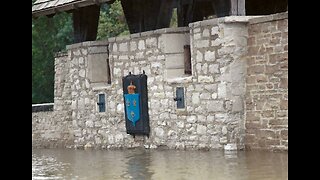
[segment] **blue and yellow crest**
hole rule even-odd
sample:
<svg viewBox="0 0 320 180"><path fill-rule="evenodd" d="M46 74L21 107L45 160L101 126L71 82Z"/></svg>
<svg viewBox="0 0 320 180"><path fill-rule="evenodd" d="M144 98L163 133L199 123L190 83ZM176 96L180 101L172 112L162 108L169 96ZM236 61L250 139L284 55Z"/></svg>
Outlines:
<svg viewBox="0 0 320 180"><path fill-rule="evenodd" d="M131 82L129 86L128 87L128 94L125 94L124 96L126 109L127 115L126 113L128 120L130 120L133 124L134 127L135 125L135 124L140 118L140 96L139 94L134 92L135 87L136 88Z"/></svg>

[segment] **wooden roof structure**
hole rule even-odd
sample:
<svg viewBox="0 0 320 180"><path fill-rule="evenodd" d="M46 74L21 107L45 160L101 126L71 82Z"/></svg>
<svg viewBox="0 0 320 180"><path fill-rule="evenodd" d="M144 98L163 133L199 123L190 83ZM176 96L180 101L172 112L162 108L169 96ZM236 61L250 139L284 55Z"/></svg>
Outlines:
<svg viewBox="0 0 320 180"><path fill-rule="evenodd" d="M222 17L230 15L236 16L251 15L260 15L286 11L287 10L288 4L288 0L121 0L121 4L130 33L136 33L169 27L174 7L177 11L178 27L188 26L189 23L200 21L210 16ZM50 17L59 12L71 12L73 17L74 36L75 42L91 41L96 39L100 8L103 3L111 4L115 2L115 0L38 0L33 4L32 11L32 17L46 16Z"/></svg>
<svg viewBox="0 0 320 180"><path fill-rule="evenodd" d="M89 6L94 5L94 4L99 5L103 3L112 3L115 1L113 0L38 0L33 4L32 9L32 16L35 17L53 15L57 13L58 12L68 11L80 8Z"/></svg>

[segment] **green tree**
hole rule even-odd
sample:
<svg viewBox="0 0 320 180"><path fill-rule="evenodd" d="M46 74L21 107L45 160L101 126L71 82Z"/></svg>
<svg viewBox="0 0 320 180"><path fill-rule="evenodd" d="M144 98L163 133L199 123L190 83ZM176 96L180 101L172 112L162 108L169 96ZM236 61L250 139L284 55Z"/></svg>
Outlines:
<svg viewBox="0 0 320 180"><path fill-rule="evenodd" d="M102 5L100 13L98 31L97 38L98 40L113 37L124 35L128 35L129 33L128 27L125 18L121 4L120 0L116 0L113 4L110 5L106 4Z"/></svg>
<svg viewBox="0 0 320 180"><path fill-rule="evenodd" d="M36 19L32 19L32 103L53 102L54 94L54 54L65 49L66 45L72 44L73 40L72 14L60 13L51 18L45 17L40 17ZM129 34L128 28L125 19L120 1L121 0L117 0L111 5L105 4L101 7L97 39L102 39ZM33 5L35 0L31 0Z"/></svg>
<svg viewBox="0 0 320 180"><path fill-rule="evenodd" d="M32 19L32 103L53 102L54 86L54 53L63 50L67 44L71 44L73 40L72 37L72 20L70 14L62 13L57 15L52 18L42 17L36 19Z"/></svg>

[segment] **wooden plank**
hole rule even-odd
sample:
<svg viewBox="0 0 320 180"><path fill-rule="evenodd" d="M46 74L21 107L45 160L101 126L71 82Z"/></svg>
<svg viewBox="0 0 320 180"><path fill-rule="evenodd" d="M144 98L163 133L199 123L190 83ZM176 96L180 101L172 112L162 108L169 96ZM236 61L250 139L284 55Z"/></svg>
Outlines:
<svg viewBox="0 0 320 180"><path fill-rule="evenodd" d="M230 1L231 5L230 15L239 16L244 16L246 14L245 9L245 0L232 0Z"/></svg>
<svg viewBox="0 0 320 180"><path fill-rule="evenodd" d="M157 20L157 22L156 29L165 28L169 27L170 25L170 21L172 16L172 12L174 7L174 0L162 0L161 3L158 15L156 16Z"/></svg>
<svg viewBox="0 0 320 180"><path fill-rule="evenodd" d="M96 40L97 33L98 23L100 12L100 6L94 5L90 6L89 6L81 8L73 12L73 18L74 38L74 43L77 43L87 41L92 41Z"/></svg>
<svg viewBox="0 0 320 180"><path fill-rule="evenodd" d="M231 4L230 15L232 15L236 16L238 13L238 0L230 0L230 4L231 2L230 6Z"/></svg>
<svg viewBox="0 0 320 180"><path fill-rule="evenodd" d="M240 16L245 16L246 15L245 4L245 0L238 0L238 8L237 12L238 10L237 15Z"/></svg>
<svg viewBox="0 0 320 180"><path fill-rule="evenodd" d="M110 3L115 1L113 0L95 0L97 1L89 0L43 0L41 1L37 1L35 2L32 8L32 16L34 17L45 16L55 14L55 12L69 11L74 9L78 7L78 8L83 7L89 6L97 3L99 4L106 3Z"/></svg>

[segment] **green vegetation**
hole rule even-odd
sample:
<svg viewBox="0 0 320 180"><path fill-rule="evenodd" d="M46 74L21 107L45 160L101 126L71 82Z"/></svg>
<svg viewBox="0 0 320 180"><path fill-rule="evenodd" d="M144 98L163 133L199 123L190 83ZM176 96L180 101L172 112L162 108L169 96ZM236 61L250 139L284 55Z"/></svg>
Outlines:
<svg viewBox="0 0 320 180"><path fill-rule="evenodd" d="M72 44L73 40L72 15L67 13L60 13L51 18L45 17L41 17L36 19L32 19L32 104L36 103L53 102L54 94L54 55L56 52L63 51L68 44ZM97 39L102 39L122 35L129 34L129 32L126 24L120 1L118 0L110 6L106 4L101 7L98 31ZM33 4L35 0L32 1Z"/></svg>
<svg viewBox="0 0 320 180"><path fill-rule="evenodd" d="M97 40L113 37L125 35L128 35L129 33L128 27L126 23L124 14L121 5L120 0L116 0L111 6L106 4L104 4L101 8L99 22L97 38Z"/></svg>
<svg viewBox="0 0 320 180"><path fill-rule="evenodd" d="M64 49L66 44L71 44L73 40L72 37L72 18L67 14L64 13L57 15L52 18L42 17L32 20L32 103L53 102L54 82L54 53Z"/></svg>

